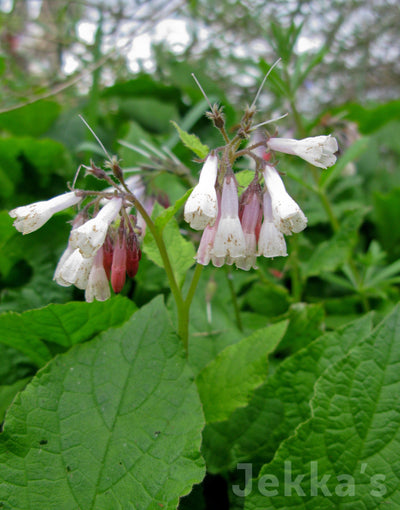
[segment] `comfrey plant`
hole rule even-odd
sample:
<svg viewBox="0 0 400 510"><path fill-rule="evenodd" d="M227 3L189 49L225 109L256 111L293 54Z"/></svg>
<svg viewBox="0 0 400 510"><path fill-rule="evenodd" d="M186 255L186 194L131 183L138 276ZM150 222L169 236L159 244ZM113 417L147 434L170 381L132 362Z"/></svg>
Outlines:
<svg viewBox="0 0 400 510"><path fill-rule="evenodd" d="M203 231L196 259L199 264L206 265L210 262L216 267L235 264L237 268L248 270L256 267L256 260L259 255L269 258L288 255L284 235L301 232L307 226L307 219L300 207L287 192L275 162L275 151L298 155L315 166L325 169L335 163L338 147L336 139L330 136L318 136L299 140L270 137L267 132L261 131L260 127L272 121L268 121L253 127L256 98L252 105L246 109L234 137L230 139L225 128L225 119L221 108L216 105L210 107L211 111L207 114L223 137L227 145L216 149L207 156L200 174L199 182L185 204L184 217L193 229ZM233 171L235 161L242 156L248 156L255 162L254 179L238 198L238 184ZM244 141L250 139L250 146L241 148Z"/></svg>
<svg viewBox="0 0 400 510"><path fill-rule="evenodd" d="M139 177L135 176L125 179L116 158L109 158L108 165L117 179L112 179L105 170L98 168L92 163L90 167L85 167L88 173L108 182L112 187L100 192L79 190L74 190L46 201L39 202L17 208L9 212L11 217L15 218L14 227L24 234L31 233L43 226L54 214L73 206L81 206L89 196L93 198L81 208L72 222L72 228L67 247L57 265L53 279L61 286L74 286L85 291L85 299L89 302L94 300L103 301L111 297L109 281L115 293L120 293L125 283L126 274L130 277L136 276L141 256L140 243L142 232L136 217L130 213L137 196L141 197L144 188Z"/></svg>
<svg viewBox="0 0 400 510"><path fill-rule="evenodd" d="M55 269L54 280L61 286L73 285L84 290L86 301L103 301L111 297L110 284L116 294L124 288L126 276L133 278L137 273L141 256L140 246L145 228L149 229L157 245L177 308L178 330L187 349L189 313L190 305L203 267L211 262L216 268L228 264L244 270L256 268L257 256L270 258L288 255L284 235L301 232L307 226L307 219L299 206L287 192L277 167L275 152L282 152L299 156L317 167L326 168L336 162L337 141L332 136L319 136L302 140L281 139L269 136L262 126L280 119L274 119L254 126L255 106L265 78L251 106L246 108L234 135L230 139L225 126L225 119L221 106L209 104L210 110L207 114L224 139L225 145L214 149L204 158L199 180L186 202L183 216L193 229L203 231L196 257L197 265L186 296L182 294L182 285L176 278L162 233L163 227L151 218L151 212L144 199L145 187L139 174L126 178L116 156L110 157L103 145L99 142L108 158L103 169L93 164L84 167L88 173L106 182L110 187L102 191L89 191L72 189L67 193L46 201L16 208L9 213L15 219L14 226L24 234L31 233L43 225L56 213L72 206L79 208L72 227L67 247ZM234 171L236 160L244 155L254 162L254 176L248 187L238 196L239 187ZM172 215L178 210L172 207Z"/></svg>

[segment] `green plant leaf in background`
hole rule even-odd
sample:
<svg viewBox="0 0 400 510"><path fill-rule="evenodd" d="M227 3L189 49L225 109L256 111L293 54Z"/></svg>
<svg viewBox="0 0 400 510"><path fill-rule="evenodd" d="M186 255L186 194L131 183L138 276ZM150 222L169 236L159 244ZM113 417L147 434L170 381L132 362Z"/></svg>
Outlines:
<svg viewBox="0 0 400 510"><path fill-rule="evenodd" d="M0 113L0 128L5 130L15 135L20 135L36 137L42 135L48 131L60 113L61 109L61 105L55 101L41 100L9 112Z"/></svg>
<svg viewBox="0 0 400 510"><path fill-rule="evenodd" d="M210 151L209 147L201 143L199 139L196 135L190 134L181 129L175 122L172 122L173 126L175 127L178 132L181 139L185 146L194 152L198 157L202 159L206 158Z"/></svg>
<svg viewBox="0 0 400 510"><path fill-rule="evenodd" d="M319 244L307 262L303 263L303 274L307 277L318 275L323 272L335 271L341 265L347 261L350 255L350 251L356 242L357 238L357 232L367 211L364 207L349 212L341 224L340 230L329 240Z"/></svg>
<svg viewBox="0 0 400 510"><path fill-rule="evenodd" d="M378 236L384 248L388 252L391 261L400 257L400 231L393 226L397 225L400 215L400 188L395 188L386 193L382 193L376 192L374 195L374 208L373 213L376 219L376 223Z"/></svg>
<svg viewBox="0 0 400 510"><path fill-rule="evenodd" d="M10 346L25 354L40 367L51 359L51 344L56 344L65 349L73 345L90 339L105 329L119 325L126 321L136 310L134 303L126 298L119 296L108 302L96 302L91 303L79 302L72 302L65 304L52 304L40 309L27 311L20 314L13 312L7 312L0 315L0 328L2 332L0 343Z"/></svg>
<svg viewBox="0 0 400 510"><path fill-rule="evenodd" d="M203 435L204 439L203 448L209 471L218 472L235 468L238 462L247 462L252 459L255 467L267 459L272 458L281 441L293 433L296 427L310 416L309 402L312 397L315 383L326 368L344 356L371 332L371 316L367 315L334 332L328 333L311 342L308 346L283 361L274 374L267 379L266 383L256 390L247 407L235 411L228 421L207 425Z"/></svg>
<svg viewBox="0 0 400 510"><path fill-rule="evenodd" d="M398 397L400 390L400 373L398 369L400 358L400 309L398 305L393 311L368 337L334 365L329 367L316 384L315 395L311 403L313 416L297 429L295 435L284 441L270 464L264 466L259 475L258 481L264 476L274 477L276 493L260 493L254 480L253 490L246 500L245 510L261 510L287 508L303 509L314 508L322 509L363 508L370 510L377 508L400 508L400 467L398 461L398 445L400 441L400 406ZM298 491L286 486L289 475L292 481L298 476Z"/></svg>
<svg viewBox="0 0 400 510"><path fill-rule="evenodd" d="M263 383L267 374L268 354L275 348L282 338L287 327L287 322L283 321L266 328L258 330L249 337L244 339L237 343L228 347L224 350L200 372L196 380L207 423L226 420L235 409L246 405L254 389Z"/></svg>
<svg viewBox="0 0 400 510"><path fill-rule="evenodd" d="M204 463L199 452L204 419L193 376L187 364L180 339L174 333L161 298L157 298L144 307L119 329L108 330L90 342L73 347L70 351L57 357L44 367L14 402L7 414L3 432L0 436L0 500L4 509L47 510L111 509L154 510L176 510L180 496L187 494L204 477Z"/></svg>

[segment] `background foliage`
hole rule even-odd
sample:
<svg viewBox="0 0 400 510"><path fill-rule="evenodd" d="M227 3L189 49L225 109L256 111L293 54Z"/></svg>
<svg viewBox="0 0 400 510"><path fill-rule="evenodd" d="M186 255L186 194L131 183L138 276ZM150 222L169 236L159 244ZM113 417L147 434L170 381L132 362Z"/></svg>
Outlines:
<svg viewBox="0 0 400 510"><path fill-rule="evenodd" d="M399 47L396 42L399 13L395 1L350 2L227 1L159 2L66 2L1 2L0 177L0 413L4 428L0 438L1 508L138 508L223 509L307 508L311 503L319 508L400 508L398 367L399 355L400 189L399 157L400 153ZM176 203L196 181L203 148L178 133L170 120L211 148L223 143L204 115L207 105L190 75L194 71L211 100L222 103L230 126L240 118L240 108L251 102L264 73L279 56L283 62L274 70L260 99L259 122L288 111L290 115L277 125L280 134L299 137L332 133L339 140L340 156L334 168L315 172L304 163L282 155L280 164L288 188L310 220L307 230L290 238L288 259L259 260L259 269L248 273L206 267L192 305L188 361L173 328L175 313L163 267L150 235L145 239L139 273L119 296L106 303L84 303L81 290L58 287L52 280L54 269L67 241L72 213L59 214L35 234L23 237L13 229L8 209L63 193L80 163L105 159L77 115L82 113L109 150L121 157L124 168L141 168L148 191L163 205ZM181 200L171 215L156 207L178 280L184 287L193 271L194 244L200 239L182 220ZM256 485L264 474L275 475L282 488L288 459L294 476L305 473L304 496L264 496ZM312 461L318 460L319 477L330 473L329 495L310 496ZM238 463L252 464L253 489L244 499L231 488L244 485ZM336 493L338 473L355 479L355 496ZM371 497L373 475L384 475L385 494ZM89 189L100 185L91 177L77 183ZM240 179L246 179L247 160L239 160ZM141 146L141 154L128 146Z"/></svg>

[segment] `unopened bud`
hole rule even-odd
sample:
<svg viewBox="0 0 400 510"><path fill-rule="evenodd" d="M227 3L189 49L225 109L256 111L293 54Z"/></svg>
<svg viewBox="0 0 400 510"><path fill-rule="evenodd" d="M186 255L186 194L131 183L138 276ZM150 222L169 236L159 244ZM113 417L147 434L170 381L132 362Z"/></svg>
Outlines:
<svg viewBox="0 0 400 510"><path fill-rule="evenodd" d="M111 284L113 289L115 293L121 292L124 286L126 279L126 262L127 258L126 249L126 242L124 226L124 223L121 219L121 224L119 230L116 242L114 247L111 270Z"/></svg>
<svg viewBox="0 0 400 510"><path fill-rule="evenodd" d="M89 172L90 174L99 179L103 179L107 178L107 175L105 171L99 167L96 166L92 160L91 162L91 166Z"/></svg>
<svg viewBox="0 0 400 510"><path fill-rule="evenodd" d="M108 233L106 237L105 241L103 245L103 264L108 280L110 280L111 270L113 258L113 245L111 237L109 233Z"/></svg>

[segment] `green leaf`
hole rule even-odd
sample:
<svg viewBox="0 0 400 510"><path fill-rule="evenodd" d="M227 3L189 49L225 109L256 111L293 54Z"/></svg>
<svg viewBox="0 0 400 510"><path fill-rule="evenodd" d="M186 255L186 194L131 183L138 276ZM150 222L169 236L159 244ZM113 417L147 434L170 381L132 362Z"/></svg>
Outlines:
<svg viewBox="0 0 400 510"><path fill-rule="evenodd" d="M201 371L196 380L207 423L225 420L234 410L247 404L254 389L262 384L266 377L268 361L268 354L273 351L285 333L287 322L281 322L266 328L259 330L248 337L222 351L218 356Z"/></svg>
<svg viewBox="0 0 400 510"><path fill-rule="evenodd" d="M289 321L288 328L277 349L275 354L282 358L299 350L321 335L323 326L324 314L324 310L321 304L308 305L304 303L296 303L290 306L289 310L278 318L279 320L288 319Z"/></svg>
<svg viewBox="0 0 400 510"><path fill-rule="evenodd" d="M358 140L348 148L344 154L340 156L336 164L329 168L323 171L320 175L320 188L325 191L331 183L341 175L344 169L348 164L356 159L361 155L368 149L370 141L368 137L363 137Z"/></svg>
<svg viewBox="0 0 400 510"><path fill-rule="evenodd" d="M187 271L195 262L195 252L193 244L182 236L176 219L171 218L162 230L162 235L176 280L180 286L183 282ZM164 267L163 261L155 240L149 229L147 228L142 250L147 256L151 260L160 267ZM151 217L156 218L163 214L161 206L156 204ZM161 228L170 214L168 212L165 217L163 215L160 219Z"/></svg>
<svg viewBox="0 0 400 510"><path fill-rule="evenodd" d="M4 385L0 386L0 423L2 423L4 419L5 414L8 408L12 402L18 392L22 390L30 380L30 378L21 379L16 381L11 385Z"/></svg>
<svg viewBox="0 0 400 510"><path fill-rule="evenodd" d="M0 113L0 128L4 129L13 134L20 135L37 137L47 132L55 121L61 110L61 105L53 101L45 100L41 100L9 112Z"/></svg>
<svg viewBox="0 0 400 510"><path fill-rule="evenodd" d="M285 359L266 383L256 390L247 407L235 411L227 422L208 424L203 434L204 439L203 448L208 468L213 473L235 468L238 462L253 462L255 467L272 458L281 441L292 434L298 425L310 417L311 412L309 402L312 397L316 381L328 367L344 356L371 332L371 314L360 319L334 332L323 335L295 354Z"/></svg>
<svg viewBox="0 0 400 510"><path fill-rule="evenodd" d="M13 220L9 217L8 211L1 211L0 214L0 275L7 276L7 275L15 261L13 255L6 252L5 247L7 243L16 233L16 231L12 224L13 224Z"/></svg>
<svg viewBox="0 0 400 510"><path fill-rule="evenodd" d="M7 414L3 432L0 437L0 499L4 509L47 510L70 510L89 509L176 510L180 496L188 494L193 484L200 482L204 475L204 462L199 453L204 420L192 373L187 364L181 342L174 332L160 297L138 311L123 327L102 334L91 342L75 346L67 353L60 355L43 368L22 393L18 395Z"/></svg>
<svg viewBox="0 0 400 510"><path fill-rule="evenodd" d="M373 211L375 218L378 236L385 250L389 253L391 260L394 260L400 257L400 230L392 227L397 224L400 214L400 188L396 188L387 193L380 193L376 192L374 195L374 207Z"/></svg>
<svg viewBox="0 0 400 510"><path fill-rule="evenodd" d="M85 341L108 328L122 324L135 312L136 306L129 299L117 297L105 302L96 302L91 303L79 302L72 302L65 304L52 304L37 310L30 310L20 314L13 312L4 313L0 315L0 329L8 334L0 336L0 342L10 346L24 353L34 362L40 366L47 362L52 357L49 348L49 344L56 344L64 348L68 348L77 343Z"/></svg>
<svg viewBox="0 0 400 510"><path fill-rule="evenodd" d="M190 134L182 130L175 122L171 121L174 126L178 132L182 142L184 143L184 145L194 152L198 157L202 159L206 158L210 151L209 147L201 143L199 139L196 135Z"/></svg>
<svg viewBox="0 0 400 510"><path fill-rule="evenodd" d="M303 263L303 274L308 277L318 275L323 272L333 272L341 265L347 261L351 250L356 241L357 232L361 224L366 213L365 208L361 208L349 212L341 224L340 229L330 240L320 243L316 248L307 262Z"/></svg>
<svg viewBox="0 0 400 510"><path fill-rule="evenodd" d="M167 223L173 218L180 208L184 205L191 193L193 189L190 189L180 198L171 206L169 208L165 209L159 214L155 220L155 224L160 233L162 232Z"/></svg>
<svg viewBox="0 0 400 510"><path fill-rule="evenodd" d="M249 305L254 311L268 317L279 315L285 313L289 306L289 301L290 297L288 291L280 285L275 285L271 283L267 285L258 283L251 287L251 289L245 294L245 304Z"/></svg>
<svg viewBox="0 0 400 510"><path fill-rule="evenodd" d="M311 403L312 417L298 428L295 434L282 444L271 463L261 470L260 477L266 474L276 476L279 487L274 497L263 495L256 489L248 496L245 506L245 510L262 510L280 508L294 508L298 509L319 508L336 509L355 508L400 508L400 468L398 463L400 436L400 405L398 397L400 389L400 373L398 369L400 357L400 307L398 306L374 331L371 335L325 372L316 384L314 397ZM284 479L287 475L290 468L292 480L301 473L301 497L295 490L285 495ZM286 463L286 471L284 463L290 459L290 467ZM316 484L323 479L320 487Z"/></svg>

